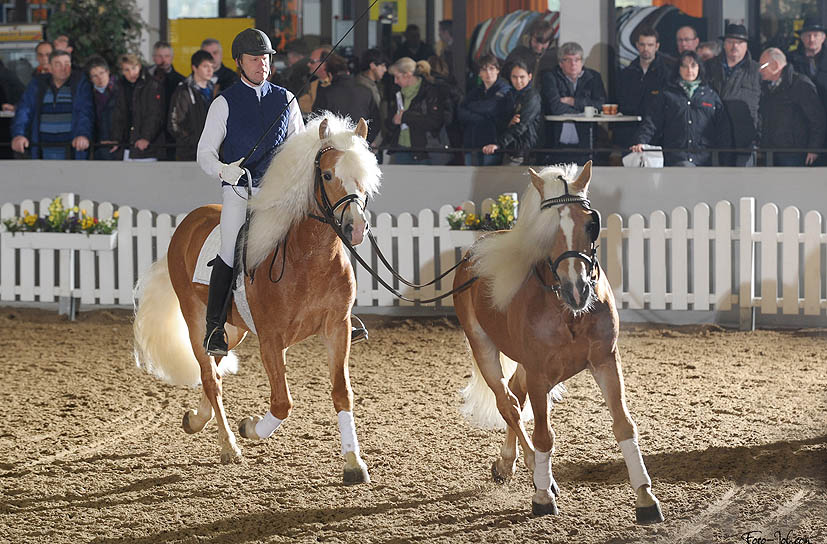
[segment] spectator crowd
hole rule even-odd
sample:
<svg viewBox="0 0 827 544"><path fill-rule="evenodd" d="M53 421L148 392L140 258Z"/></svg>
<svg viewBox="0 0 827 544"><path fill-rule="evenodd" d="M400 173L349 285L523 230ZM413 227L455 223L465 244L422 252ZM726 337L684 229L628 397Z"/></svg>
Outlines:
<svg viewBox="0 0 827 544"><path fill-rule="evenodd" d="M771 164L788 166L827 165L825 134L827 130L827 31L819 19L806 18L796 49L786 52L773 47L763 51L757 61L750 56L746 27L730 23L719 41L701 43L696 29L686 25L676 31L677 59L660 52L660 36L654 28L639 28L632 38L639 55L616 75L614 96L610 98L600 72L584 67L584 48L572 41L554 48L552 23L537 17L526 37L503 61L491 54L480 55L467 75L453 73L453 51L451 21L440 21L437 48L423 41L416 25L408 26L403 40L388 57L379 49L367 49L359 59L346 59L326 44L310 49L301 38L286 45L283 67L272 72L271 80L294 93L305 116L325 110L369 121L368 141L375 150L386 150L393 164L462 164L471 165L581 163L589 156L608 162L607 155L593 152L595 145L625 153L642 151L647 144L662 146L665 166L756 165L756 149L770 150ZM208 37L190 60L190 74L180 74L173 68L173 46L161 40L154 45L150 67L134 54L121 55L112 67L101 56L88 59L83 69L73 63L71 37L59 36L51 42L42 42L35 48L38 64L27 87L0 63L0 105L15 117L0 124L0 140L9 141L16 157L145 161L168 160L193 161L211 101L240 80L234 67L224 65L222 43ZM579 116L613 113L603 105L616 103L619 114L641 117L639 122L607 123L609 131L591 122L576 122Z"/></svg>

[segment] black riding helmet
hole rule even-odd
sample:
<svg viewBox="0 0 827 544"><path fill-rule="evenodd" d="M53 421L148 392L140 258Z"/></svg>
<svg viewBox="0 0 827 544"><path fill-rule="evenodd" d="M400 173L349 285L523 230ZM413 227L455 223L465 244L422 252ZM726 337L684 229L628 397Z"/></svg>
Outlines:
<svg viewBox="0 0 827 544"><path fill-rule="evenodd" d="M269 37L263 31L253 28L247 28L238 34L233 40L231 50L233 59L238 60L242 54L247 54L255 56L270 54L275 54L276 52L272 47Z"/></svg>

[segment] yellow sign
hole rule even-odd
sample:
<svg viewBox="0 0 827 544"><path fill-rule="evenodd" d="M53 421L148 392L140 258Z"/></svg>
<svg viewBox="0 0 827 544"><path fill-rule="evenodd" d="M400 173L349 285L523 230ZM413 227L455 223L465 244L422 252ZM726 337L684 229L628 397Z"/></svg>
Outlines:
<svg viewBox="0 0 827 544"><path fill-rule="evenodd" d="M246 28L251 28L255 26L255 20L251 18L185 18L169 20L169 41L173 48L174 54L173 64L175 69L184 76L191 74L191 56L201 48L201 44L204 39L211 38L217 39L221 43L223 51L223 64L234 71L235 65L231 53L231 44L236 35Z"/></svg>
<svg viewBox="0 0 827 544"><path fill-rule="evenodd" d="M20 25L0 25L0 42L35 41L43 41L43 32L42 25L36 24L22 24Z"/></svg>
<svg viewBox="0 0 827 544"><path fill-rule="evenodd" d="M379 0L371 7L370 14L370 20L393 21L392 32L404 32L407 26L407 0Z"/></svg>

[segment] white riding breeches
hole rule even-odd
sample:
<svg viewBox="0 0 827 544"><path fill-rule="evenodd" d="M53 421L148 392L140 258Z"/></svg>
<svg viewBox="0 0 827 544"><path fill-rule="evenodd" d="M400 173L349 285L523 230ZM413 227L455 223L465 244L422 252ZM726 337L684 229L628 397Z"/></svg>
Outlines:
<svg viewBox="0 0 827 544"><path fill-rule="evenodd" d="M222 203L223 205L220 218L221 245L219 255L223 262L231 267L234 265L235 247L238 234L246 219L247 197L247 187L226 185L222 187L223 195ZM256 195L259 189L254 187L251 192Z"/></svg>

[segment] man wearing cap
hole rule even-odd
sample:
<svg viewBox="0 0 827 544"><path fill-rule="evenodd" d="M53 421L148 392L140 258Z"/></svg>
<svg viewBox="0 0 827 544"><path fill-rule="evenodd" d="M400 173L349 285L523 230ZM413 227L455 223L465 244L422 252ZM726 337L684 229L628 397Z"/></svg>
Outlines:
<svg viewBox="0 0 827 544"><path fill-rule="evenodd" d="M800 38L800 44L796 51L790 54L789 61L793 66L796 72L808 76L816 86L823 107L827 111L827 56L824 45L827 32L823 23L815 17L807 17L799 34ZM827 165L827 154L823 154L816 163L819 165Z"/></svg>
<svg viewBox="0 0 827 544"><path fill-rule="evenodd" d="M278 147L294 133L304 131L304 125L298 104L289 91L269 82L271 55L275 53L266 34L258 29L249 28L236 35L232 45L232 55L240 73L240 81L226 90L211 103L197 149L197 162L204 172L221 182L223 194L220 222L221 246L211 273L207 310L207 332L204 345L208 355L226 355L228 347L224 334L226 315L225 304L231 288L236 238L246 218L247 190L239 187L250 185L253 194L257 194L260 181ZM264 133L264 138L255 153L249 157L242 169L241 163ZM270 125L281 113L280 118L269 132Z"/></svg>
<svg viewBox="0 0 827 544"><path fill-rule="evenodd" d="M723 53L707 61L705 66L710 85L718 94L722 100L731 124L735 148L753 148L759 139L759 106L761 94L761 79L759 73L759 65L752 59L748 50L748 38L746 28L739 24L728 24L723 39ZM721 157L725 162L737 166L755 166L754 153L749 153L733 153L731 157Z"/></svg>

